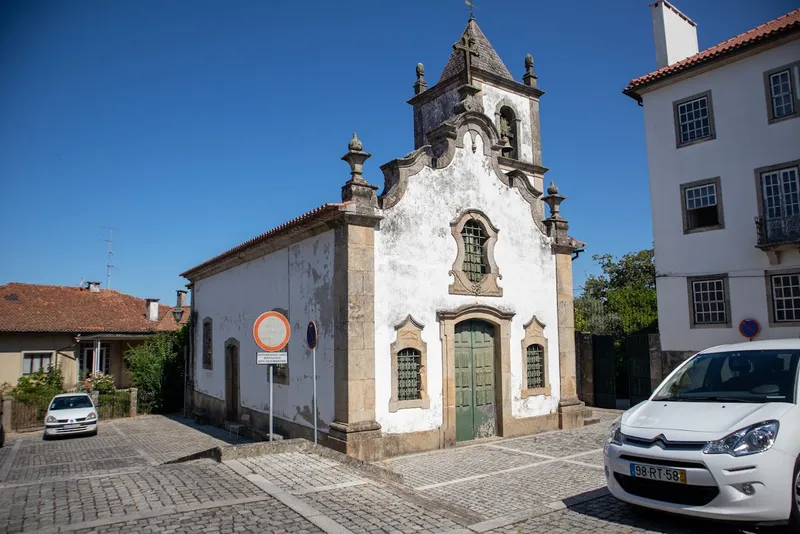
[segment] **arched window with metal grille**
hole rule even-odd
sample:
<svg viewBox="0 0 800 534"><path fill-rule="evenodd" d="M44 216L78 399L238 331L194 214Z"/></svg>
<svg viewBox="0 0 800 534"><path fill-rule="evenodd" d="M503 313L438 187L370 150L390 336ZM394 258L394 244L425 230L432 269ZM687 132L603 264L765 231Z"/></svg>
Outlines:
<svg viewBox="0 0 800 534"><path fill-rule="evenodd" d="M470 220L465 223L461 233L464 245L464 253L463 270L469 280L476 283L481 281L488 271L485 250L485 246L487 238L485 230L482 224L475 220Z"/></svg>
<svg viewBox="0 0 800 534"><path fill-rule="evenodd" d="M545 363L544 346L537 344L532 344L527 347L526 353L527 383L527 389L545 388Z"/></svg>
<svg viewBox="0 0 800 534"><path fill-rule="evenodd" d="M421 378L420 374L421 364L421 355L420 351L412 348L404 348L397 353L398 385L397 395L398 401L404 401L421 399Z"/></svg>

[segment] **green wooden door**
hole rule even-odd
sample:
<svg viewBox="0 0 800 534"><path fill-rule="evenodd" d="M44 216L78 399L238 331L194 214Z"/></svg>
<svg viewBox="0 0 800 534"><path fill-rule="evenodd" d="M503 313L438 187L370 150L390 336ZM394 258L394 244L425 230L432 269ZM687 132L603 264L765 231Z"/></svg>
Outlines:
<svg viewBox="0 0 800 534"><path fill-rule="evenodd" d="M477 320L469 320L457 324L455 328L456 436L457 442L490 436L496 434L496 421L494 375L494 328L491 324Z"/></svg>

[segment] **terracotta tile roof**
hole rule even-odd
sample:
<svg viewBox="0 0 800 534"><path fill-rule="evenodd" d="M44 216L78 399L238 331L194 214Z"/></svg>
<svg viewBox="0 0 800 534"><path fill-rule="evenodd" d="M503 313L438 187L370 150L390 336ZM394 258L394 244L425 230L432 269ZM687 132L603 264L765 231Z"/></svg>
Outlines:
<svg viewBox="0 0 800 534"><path fill-rule="evenodd" d="M352 203L352 201L340 203L327 203L286 222L206 261L181 273L180 276L188 278L197 271L229 258L234 257L268 241L271 238L281 233L308 222L325 214L339 211L339 208L348 204Z"/></svg>
<svg viewBox="0 0 800 534"><path fill-rule="evenodd" d="M159 331L172 331L178 328L171 313L172 307L159 303L159 321L149 322L146 317L146 301L114 290L104 289L94 293L85 288L66 286L8 283L0 287L0 332L138 333L153 333ZM188 323L190 312L186 307L180 324Z"/></svg>
<svg viewBox="0 0 800 534"><path fill-rule="evenodd" d="M633 79L622 92L628 95L638 99L637 89L687 70L696 67L718 60L740 51L759 44L768 39L779 37L795 31L800 31L800 8L799 8L746 32L725 41L678 62L643 76Z"/></svg>
<svg viewBox="0 0 800 534"><path fill-rule="evenodd" d="M474 19L471 19L468 24L459 40L459 43L471 28L475 40L474 47L480 55L472 57L471 65L476 68L496 75L509 80L514 81L513 77L488 40L479 27ZM440 82L445 80L465 70L466 67L464 53L463 51L454 49L440 77Z"/></svg>

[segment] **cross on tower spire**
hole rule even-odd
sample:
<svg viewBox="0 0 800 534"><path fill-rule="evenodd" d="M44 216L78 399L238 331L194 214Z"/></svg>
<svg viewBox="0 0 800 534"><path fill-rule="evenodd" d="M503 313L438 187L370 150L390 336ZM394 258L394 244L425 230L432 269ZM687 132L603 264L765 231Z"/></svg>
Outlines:
<svg viewBox="0 0 800 534"><path fill-rule="evenodd" d="M467 85L472 85L472 79L471 64L472 56L479 56L477 49L472 47L475 45L475 39L470 26L459 42L454 44L453 47L456 50L460 50L464 52L467 78Z"/></svg>

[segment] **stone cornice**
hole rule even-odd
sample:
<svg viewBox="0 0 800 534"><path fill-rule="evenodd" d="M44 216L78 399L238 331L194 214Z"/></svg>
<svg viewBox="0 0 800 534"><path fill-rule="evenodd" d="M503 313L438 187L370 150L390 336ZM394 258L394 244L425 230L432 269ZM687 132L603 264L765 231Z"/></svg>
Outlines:
<svg viewBox="0 0 800 534"><path fill-rule="evenodd" d="M490 306L482 304L466 304L452 310L439 310L436 312L439 319L455 319L462 315L475 312L486 314L502 320L510 320L515 316L515 312L500 309Z"/></svg>
<svg viewBox="0 0 800 534"><path fill-rule="evenodd" d="M472 71L473 77L476 81L484 81L490 84L516 93L524 96L537 99L546 93L542 90L500 77L492 73L473 67ZM437 84L416 95L407 101L407 103L416 106L424 104L451 90L454 90L464 83L464 78L463 73L459 73L443 81L440 80Z"/></svg>
<svg viewBox="0 0 800 534"><path fill-rule="evenodd" d="M513 168L527 173L541 175L543 176L549 169L538 165L514 159L499 156L498 161L501 165Z"/></svg>

